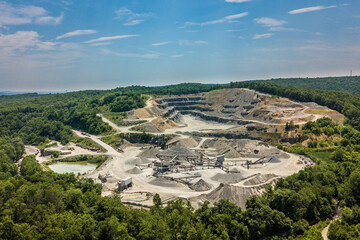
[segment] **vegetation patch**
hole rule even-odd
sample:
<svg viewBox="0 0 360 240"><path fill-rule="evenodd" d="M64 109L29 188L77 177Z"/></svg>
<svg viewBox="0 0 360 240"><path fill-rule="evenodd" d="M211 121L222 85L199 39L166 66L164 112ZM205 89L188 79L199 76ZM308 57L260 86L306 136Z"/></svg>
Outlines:
<svg viewBox="0 0 360 240"><path fill-rule="evenodd" d="M114 123L119 126L131 126L136 125L147 122L146 120L142 120L126 121L125 120L128 116L126 112L122 112L120 113L104 113L103 116L108 119Z"/></svg>
<svg viewBox="0 0 360 240"><path fill-rule="evenodd" d="M80 156L73 157L60 159L55 159L50 162L47 162L43 165L50 165L58 162L75 163L82 163L80 162L87 163L96 164L98 169L108 158L108 156L94 156L86 155L82 155Z"/></svg>
<svg viewBox="0 0 360 240"><path fill-rule="evenodd" d="M105 149L101 146L92 140L93 139L87 138L82 138L75 136L74 137L72 140L75 144L80 144L87 147L93 148L97 148L99 151L104 153L107 152L106 149Z"/></svg>

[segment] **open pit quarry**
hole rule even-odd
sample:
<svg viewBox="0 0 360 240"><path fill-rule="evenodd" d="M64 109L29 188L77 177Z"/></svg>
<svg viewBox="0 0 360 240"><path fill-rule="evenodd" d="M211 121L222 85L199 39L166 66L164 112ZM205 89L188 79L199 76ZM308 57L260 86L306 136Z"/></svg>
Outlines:
<svg viewBox="0 0 360 240"><path fill-rule="evenodd" d="M207 93L179 96L154 96L149 99L145 108L129 111L127 121L146 120L146 122L133 126L118 126L100 114L105 122L109 123L117 133L137 133L146 132L158 137L167 136L165 143L160 144L121 143L124 147L120 150L112 147L104 142L101 136L84 135L80 132L74 131L79 137L88 137L105 149L107 153L99 153L73 146L70 156L75 156L80 154L97 155L101 154L109 156L108 160L97 169L84 175L103 185L103 195L118 194L124 203L134 206L147 207L152 206L152 196L158 192L165 204L169 201L179 199L189 200L195 209L206 200L212 203L224 198L244 208L246 201L250 196L262 194L267 186L275 184L278 179L291 175L313 164L311 160L302 156L287 153L269 144L273 136L283 131L285 124L291 120L295 124L301 124L327 116L337 121L344 119L342 115L325 107L312 103L302 103L283 98L276 97L245 89L224 89ZM119 181L131 177L131 185L119 191ZM37 156L39 162L47 162L49 158ZM65 147L58 144L59 149Z"/></svg>

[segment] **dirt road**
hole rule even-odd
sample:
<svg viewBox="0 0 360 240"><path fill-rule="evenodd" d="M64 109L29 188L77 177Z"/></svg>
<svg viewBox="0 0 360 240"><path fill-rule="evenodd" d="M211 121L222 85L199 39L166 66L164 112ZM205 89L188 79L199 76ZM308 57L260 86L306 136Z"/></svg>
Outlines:
<svg viewBox="0 0 360 240"><path fill-rule="evenodd" d="M337 220L341 217L342 213L342 211L343 209L338 206L332 220L330 222L322 231L322 236L324 240L328 240L328 231L331 224L333 222Z"/></svg>

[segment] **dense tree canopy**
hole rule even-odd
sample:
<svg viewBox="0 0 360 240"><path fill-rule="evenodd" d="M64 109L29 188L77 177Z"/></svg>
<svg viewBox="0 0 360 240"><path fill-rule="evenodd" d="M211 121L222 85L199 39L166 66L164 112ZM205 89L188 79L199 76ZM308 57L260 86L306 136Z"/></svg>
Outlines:
<svg viewBox="0 0 360 240"><path fill-rule="evenodd" d="M351 76L345 76L343 77L334 77L312 78L294 78L272 79L268 81L282 86L291 86L295 87L308 88L326 90L341 91L356 94L360 94L360 76L349 77Z"/></svg>

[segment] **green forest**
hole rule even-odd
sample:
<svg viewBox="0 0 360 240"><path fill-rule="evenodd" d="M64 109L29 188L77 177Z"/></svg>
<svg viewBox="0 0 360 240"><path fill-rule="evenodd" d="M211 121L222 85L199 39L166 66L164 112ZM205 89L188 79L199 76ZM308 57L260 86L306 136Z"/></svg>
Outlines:
<svg viewBox="0 0 360 240"><path fill-rule="evenodd" d="M351 77L347 76L345 77L334 77L312 78L295 78L273 79L268 81L282 86L291 86L304 88L308 88L325 90L342 91L356 94L360 94L360 76L355 76Z"/></svg>
<svg viewBox="0 0 360 240"><path fill-rule="evenodd" d="M0 97L0 239L298 239L321 239L321 227L327 219L332 217L337 207L344 207L342 219L331 224L328 234L331 240L360 238L360 106L359 95L342 92L294 87L286 87L267 82L239 82L223 85L183 84L163 87L147 87L135 86L105 91L88 91L40 96L36 94ZM227 87L244 87L301 101L313 101L343 113L348 118L344 126L334 123L328 119L321 119L315 122L308 122L299 132L311 136L337 136L338 140L324 144L315 140L306 147L296 143L290 147L278 146L287 151L305 155L314 159L316 165L284 179L280 179L274 187L269 187L261 197L251 197L247 202L245 210L226 200L222 200L212 206L207 202L203 203L198 210L194 210L189 203L179 200L163 205L159 195L154 195L154 204L150 210L130 208L124 205L118 197L101 197L101 185L95 184L92 180L78 177L73 174L59 174L49 171L43 171L33 156L27 156L22 160L20 168L15 164L24 155L24 144L37 145L47 143L51 140L58 140L65 144L71 141L77 141L70 129L77 129L94 134L105 134L111 132L111 128L98 117L97 113L117 113L144 106L147 95L197 93ZM146 139L152 136L138 135Z"/></svg>

